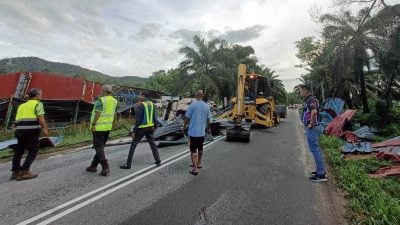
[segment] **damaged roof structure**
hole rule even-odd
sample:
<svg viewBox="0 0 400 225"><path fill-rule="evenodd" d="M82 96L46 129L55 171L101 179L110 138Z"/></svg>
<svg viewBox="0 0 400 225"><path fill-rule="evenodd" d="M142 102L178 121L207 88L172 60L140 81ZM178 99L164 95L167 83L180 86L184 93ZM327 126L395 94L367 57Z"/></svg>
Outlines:
<svg viewBox="0 0 400 225"><path fill-rule="evenodd" d="M46 113L46 119L49 124L62 124L75 123L88 120L95 100L97 96L101 95L101 90L102 84L82 79L78 77L67 77L62 75L39 72L23 72L21 73L13 73L0 75L0 81L1 85L0 94L0 127L8 128L15 118L16 111L19 105L25 101L25 96L28 90L32 88L38 88L43 90L42 101L44 105ZM150 98L160 98L165 92L136 87L120 86L115 86L114 95L122 105L128 105L133 103L134 99L144 91L148 91Z"/></svg>

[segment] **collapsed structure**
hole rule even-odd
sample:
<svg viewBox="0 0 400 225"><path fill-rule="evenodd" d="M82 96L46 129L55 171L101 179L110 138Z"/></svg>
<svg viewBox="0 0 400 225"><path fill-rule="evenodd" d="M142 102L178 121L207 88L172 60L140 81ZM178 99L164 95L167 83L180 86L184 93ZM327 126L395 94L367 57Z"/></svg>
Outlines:
<svg viewBox="0 0 400 225"><path fill-rule="evenodd" d="M46 120L51 124L64 124L81 122L89 119L93 104L97 96L101 95L101 88L102 84L82 79L78 77L68 77L61 75L39 72L25 73L16 73L0 75L0 81L1 85L0 92L0 127L8 128L15 118L16 111L19 105L25 101L24 98L28 90L32 88L38 88L43 90L42 102L44 103L46 114ZM133 104L134 99L138 97L142 91L146 90L151 98L160 98L163 92L143 88L118 86L115 88L114 95L119 101L121 106Z"/></svg>

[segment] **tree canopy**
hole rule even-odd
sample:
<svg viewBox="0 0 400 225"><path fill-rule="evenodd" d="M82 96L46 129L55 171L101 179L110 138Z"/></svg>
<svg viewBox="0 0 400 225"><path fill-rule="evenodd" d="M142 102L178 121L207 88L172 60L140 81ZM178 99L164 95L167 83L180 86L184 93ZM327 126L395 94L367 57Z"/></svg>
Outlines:
<svg viewBox="0 0 400 225"><path fill-rule="evenodd" d="M273 71L263 65L259 65L254 50L251 46L243 46L236 44L228 44L225 40L217 39L207 40L197 35L193 37L193 46L184 46L179 51L184 57L178 68L170 70L166 72L162 70L153 73L146 84L146 87L167 92L173 95L180 96L192 96L197 89L203 89L206 99L210 99L221 102L225 98L229 99L236 95L237 75L237 71L238 65L242 63L247 65L249 71L253 71L258 74L266 76L273 84L270 89L270 94L275 97L281 102L285 102L286 94L282 81L278 79L278 75Z"/></svg>
<svg viewBox="0 0 400 225"><path fill-rule="evenodd" d="M295 43L298 50L296 55L302 62L299 66L306 69L307 73L301 76L301 82L312 86L314 94L323 99L327 97L339 97L345 100L349 108L362 108L365 113L369 112L368 98L385 101L387 108L391 106L393 100L399 100L400 95L399 91L400 53L400 4L388 5L383 1L372 0L363 2L365 7L355 11L349 10L351 5L360 1L338 0L340 8L333 9L331 13L325 13L318 18L322 28L320 40L313 37L305 37Z"/></svg>

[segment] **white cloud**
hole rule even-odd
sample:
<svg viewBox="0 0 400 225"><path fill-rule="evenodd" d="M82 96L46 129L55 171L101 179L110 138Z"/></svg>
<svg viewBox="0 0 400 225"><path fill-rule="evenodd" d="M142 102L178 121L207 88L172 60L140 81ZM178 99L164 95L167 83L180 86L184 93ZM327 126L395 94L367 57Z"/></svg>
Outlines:
<svg viewBox="0 0 400 225"><path fill-rule="evenodd" d="M178 51L180 47L190 44L194 34L215 35L240 44L253 46L261 63L275 71L284 82L298 78L304 71L293 66L299 63L295 55L296 51L294 42L305 36L317 35L316 25L311 20L308 11L315 2L325 2L330 0L302 0L301 4L295 0L220 0L216 1L212 0L195 1L179 0L172 1L166 0L106 0L86 1L73 0L69 1L56 0L52 1L40 0L32 1L15 0L0 2L0 58L22 56L35 56L50 60L86 66L104 73L116 76L129 75L148 77L152 72L162 69L166 70L176 67L182 58Z"/></svg>

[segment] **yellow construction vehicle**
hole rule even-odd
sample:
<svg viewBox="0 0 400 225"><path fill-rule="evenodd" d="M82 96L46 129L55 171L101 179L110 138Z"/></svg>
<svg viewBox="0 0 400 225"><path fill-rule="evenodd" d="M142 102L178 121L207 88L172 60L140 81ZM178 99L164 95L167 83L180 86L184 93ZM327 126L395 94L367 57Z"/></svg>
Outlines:
<svg viewBox="0 0 400 225"><path fill-rule="evenodd" d="M264 76L253 73L249 74L246 73L246 65L240 64L238 68L237 85L237 96L231 99L233 106L230 110L225 112L218 116L218 119L227 119L233 122L233 127L226 130L226 141L239 141L250 142L250 129L252 124L259 125L266 127L270 127L279 124L280 120L279 114L275 113L275 102L273 96L268 96L270 87L268 78Z"/></svg>

